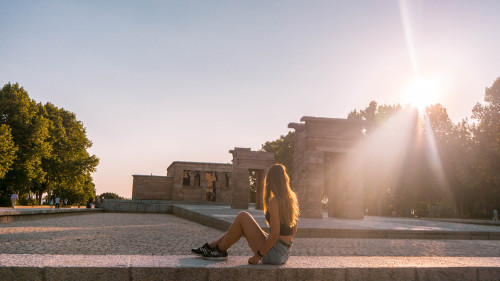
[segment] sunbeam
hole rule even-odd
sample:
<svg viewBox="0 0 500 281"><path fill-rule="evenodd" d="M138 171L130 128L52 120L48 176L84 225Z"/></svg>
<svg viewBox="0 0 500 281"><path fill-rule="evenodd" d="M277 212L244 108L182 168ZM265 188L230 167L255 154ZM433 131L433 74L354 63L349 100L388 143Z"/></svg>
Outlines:
<svg viewBox="0 0 500 281"><path fill-rule="evenodd" d="M442 89L442 81L422 77L417 52L417 47L418 39L418 29L421 25L419 18L421 11L422 2L419 0L412 1L408 0L399 0L401 17L408 50L414 74L414 82L409 85L403 97L405 102L418 109L421 123L423 119L423 131L419 131L419 134L425 134L427 143L426 153L427 161L438 180L441 187L446 188L446 178L439 154L432 128L429 120L424 111L427 106L438 102Z"/></svg>
<svg viewBox="0 0 500 281"><path fill-rule="evenodd" d="M419 13L420 1L416 0L415 1L405 0L400 0L399 3L401 17L405 36L408 50L414 74L417 79L420 75L420 72L416 47L416 38L418 33L417 30L417 21L416 17Z"/></svg>
<svg viewBox="0 0 500 281"><path fill-rule="evenodd" d="M430 165L438 180L441 187L446 187L446 178L442 163L440 157L436 143L430 120L427 116L424 116L424 126L427 143L426 149L427 159Z"/></svg>

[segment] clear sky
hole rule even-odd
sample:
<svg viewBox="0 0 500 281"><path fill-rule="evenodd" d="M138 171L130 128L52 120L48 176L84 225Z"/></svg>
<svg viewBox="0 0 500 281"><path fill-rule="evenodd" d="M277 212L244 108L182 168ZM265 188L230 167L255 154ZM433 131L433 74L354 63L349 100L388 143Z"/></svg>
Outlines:
<svg viewBox="0 0 500 281"><path fill-rule="evenodd" d="M37 102L50 102L75 113L87 129L87 134L94 144L90 151L101 159L94 177L98 193L113 192L131 198L132 174L165 175L167 166L174 161L231 162L229 150L236 146L257 149L265 142L288 132L287 123L298 122L302 116L335 117L345 118L350 110L365 108L372 99L382 104L407 103L407 89L415 80L430 79L437 89L431 101L442 103L455 123L470 115L474 103L482 101L485 87L489 87L500 74L500 1L398 1L394 0L362 1L21 1L0 0L0 84L19 82Z"/></svg>

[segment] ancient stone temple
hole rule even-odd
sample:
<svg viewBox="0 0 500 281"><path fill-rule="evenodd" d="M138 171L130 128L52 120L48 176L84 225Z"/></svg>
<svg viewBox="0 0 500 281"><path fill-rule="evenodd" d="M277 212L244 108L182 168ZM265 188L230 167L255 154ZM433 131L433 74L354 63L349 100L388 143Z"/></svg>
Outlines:
<svg viewBox="0 0 500 281"><path fill-rule="evenodd" d="M333 217L356 219L360 219L364 217L363 206L363 186L362 163L358 151L358 144L363 140L363 123L359 121L353 121L345 119L306 117L301 118L301 123L290 123L287 127L295 129L294 146L294 158L293 162L294 170L292 177L292 185L298 196L303 217L314 218L323 218L322 203L324 198L328 198L328 216Z"/></svg>
<svg viewBox="0 0 500 281"><path fill-rule="evenodd" d="M333 217L357 219L363 218L363 176L360 144L364 138L362 121L333 118L306 117L301 118L301 123L290 123L287 127L295 129L293 170L292 187L297 193L303 217L314 218L323 218L322 204L328 201L328 216ZM206 201L231 202L231 208L247 209L250 201L250 173L255 173L256 195L255 207L260 210L263 206L262 201L264 180L267 170L275 161L272 153L237 147L229 151L233 157L232 164L220 163L190 162L175 161L168 167L166 176L134 175L132 199L188 201Z"/></svg>

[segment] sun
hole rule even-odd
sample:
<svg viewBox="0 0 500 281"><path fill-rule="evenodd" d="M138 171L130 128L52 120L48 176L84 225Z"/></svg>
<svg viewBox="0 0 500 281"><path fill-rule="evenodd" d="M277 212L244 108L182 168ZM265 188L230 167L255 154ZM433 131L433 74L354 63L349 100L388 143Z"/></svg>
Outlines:
<svg viewBox="0 0 500 281"><path fill-rule="evenodd" d="M421 112L428 106L437 103L441 91L440 87L440 83L435 79L418 79L409 84L404 94L404 102L416 108Z"/></svg>

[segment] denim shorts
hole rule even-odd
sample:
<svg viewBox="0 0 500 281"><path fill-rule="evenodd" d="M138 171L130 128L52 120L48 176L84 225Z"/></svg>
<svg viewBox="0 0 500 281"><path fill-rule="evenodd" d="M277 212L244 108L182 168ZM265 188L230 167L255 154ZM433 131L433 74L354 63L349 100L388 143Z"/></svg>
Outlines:
<svg viewBox="0 0 500 281"><path fill-rule="evenodd" d="M280 239L278 239L278 240L271 249L262 259L262 263L265 264L269 264L276 265L285 264L287 261L289 257L292 244L290 244Z"/></svg>

